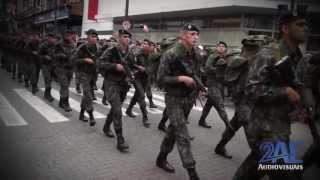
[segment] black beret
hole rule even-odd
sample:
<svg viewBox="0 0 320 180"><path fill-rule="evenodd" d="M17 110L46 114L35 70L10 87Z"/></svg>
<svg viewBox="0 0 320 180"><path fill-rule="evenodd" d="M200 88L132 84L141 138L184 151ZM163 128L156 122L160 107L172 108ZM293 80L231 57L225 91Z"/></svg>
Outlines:
<svg viewBox="0 0 320 180"><path fill-rule="evenodd" d="M64 33L65 35L70 34L75 34L76 32L74 30L70 29L66 29Z"/></svg>
<svg viewBox="0 0 320 180"><path fill-rule="evenodd" d="M183 31L195 31L199 33L199 29L196 25L190 24L185 24L182 28Z"/></svg>
<svg viewBox="0 0 320 180"><path fill-rule="evenodd" d="M86 35L94 35L98 36L98 34L96 30L94 29L89 29L86 33Z"/></svg>
<svg viewBox="0 0 320 180"><path fill-rule="evenodd" d="M223 41L219 41L218 44L223 44L226 48L227 46L227 44Z"/></svg>
<svg viewBox="0 0 320 180"><path fill-rule="evenodd" d="M305 5L297 5L297 8L294 10L288 10L288 6L286 5L279 5L278 8L279 17L278 20L278 24L281 25L289 23L299 19L303 19L306 18L307 6Z"/></svg>
<svg viewBox="0 0 320 180"><path fill-rule="evenodd" d="M130 36L129 37L133 36L132 35L130 32L124 29L119 29L118 34L120 35L118 36L123 35L125 34Z"/></svg>
<svg viewBox="0 0 320 180"><path fill-rule="evenodd" d="M47 37L51 37L55 38L56 37L56 33L52 32L49 32L47 35Z"/></svg>

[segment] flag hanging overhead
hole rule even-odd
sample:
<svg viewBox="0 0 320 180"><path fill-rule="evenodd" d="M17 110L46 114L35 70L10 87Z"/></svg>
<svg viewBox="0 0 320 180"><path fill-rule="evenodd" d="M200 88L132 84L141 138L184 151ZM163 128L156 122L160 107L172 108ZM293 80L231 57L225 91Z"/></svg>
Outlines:
<svg viewBox="0 0 320 180"><path fill-rule="evenodd" d="M88 11L88 19L91 20L96 20L95 16L97 15L98 11L98 0L89 0Z"/></svg>

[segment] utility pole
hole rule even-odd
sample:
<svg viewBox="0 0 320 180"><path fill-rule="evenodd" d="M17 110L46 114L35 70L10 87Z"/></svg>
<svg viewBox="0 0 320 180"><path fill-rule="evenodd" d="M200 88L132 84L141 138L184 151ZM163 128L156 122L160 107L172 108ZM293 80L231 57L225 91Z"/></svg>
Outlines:
<svg viewBox="0 0 320 180"><path fill-rule="evenodd" d="M125 9L125 18L127 21L128 17L129 3L129 0L126 0Z"/></svg>
<svg viewBox="0 0 320 180"><path fill-rule="evenodd" d="M291 11L294 11L295 4L295 0L291 0Z"/></svg>

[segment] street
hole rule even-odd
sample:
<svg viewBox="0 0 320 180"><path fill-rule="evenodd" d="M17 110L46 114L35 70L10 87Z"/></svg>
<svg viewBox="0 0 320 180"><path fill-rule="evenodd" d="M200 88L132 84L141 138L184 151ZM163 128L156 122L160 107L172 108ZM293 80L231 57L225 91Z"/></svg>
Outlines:
<svg viewBox="0 0 320 180"><path fill-rule="evenodd" d="M0 179L7 180L43 180L58 179L81 180L174 180L184 180L189 178L182 166L176 147L167 159L177 169L174 174L167 173L155 166L155 160L159 150L161 142L165 134L157 129L157 125L161 118L164 107L164 100L162 92L154 91L154 101L158 109L147 109L151 124L150 128L143 128L140 110L136 104L134 111L138 116L133 119L123 115L124 135L130 147L129 153L120 153L116 148L116 140L105 136L102 131L102 127L110 106L105 106L100 102L104 93L100 90L96 91L97 99L94 104L97 123L95 127L90 127L88 123L80 122L78 118L80 107L81 95L77 94L74 87L74 82L71 83L70 92L70 106L74 111L67 113L58 107L59 95L59 86L54 81L52 94L55 99L51 104L43 98L43 79L40 75L39 84L40 91L36 95L32 95L31 91L15 80L10 80L10 74L0 69L0 167ZM213 153L214 148L219 140L224 129L224 125L218 116L215 110L211 110L207 122L214 127L210 129L205 129L198 126L198 122L202 109L199 102L190 115L189 131L191 135L195 137L191 144L199 175L202 180L227 180L232 178L237 168L250 151L242 128L226 147L233 156L231 160L223 158ZM298 140L303 142L303 146L299 146L297 151L300 158L311 143L311 137L306 125L295 123L292 129L292 140ZM309 180L320 179L319 171L314 174L315 169L311 168L305 174L304 178ZM135 91L131 88L124 104L123 113ZM231 103L227 101L226 105L229 117L233 116L234 110ZM99 77L97 85L100 89L102 82L102 77Z"/></svg>

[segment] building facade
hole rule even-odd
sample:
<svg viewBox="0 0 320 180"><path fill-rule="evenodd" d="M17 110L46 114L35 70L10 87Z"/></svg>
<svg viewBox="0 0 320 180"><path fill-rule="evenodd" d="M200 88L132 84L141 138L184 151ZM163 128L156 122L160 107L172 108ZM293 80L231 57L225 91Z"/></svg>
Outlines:
<svg viewBox="0 0 320 180"><path fill-rule="evenodd" d="M196 24L201 28L201 33L200 40L202 44L214 44L220 40L225 41L232 46L240 46L240 39L249 34L265 34L276 37L278 32L277 25L277 8L279 4L286 4L290 7L292 0L216 0L199 0L195 1L175 0L129 0L128 17L125 17L125 12L126 0L98 0L98 5L97 20L88 20L85 14L83 18L84 29L93 28L97 27L103 33L111 35L113 30L116 30L122 27L125 20L129 21L131 25L130 29L138 40L147 37L155 41L159 41L163 38L177 36L177 32L184 23L189 22ZM320 5L318 0L294 0L295 4L303 3L308 5L308 10L310 17L309 21L310 35L308 39L307 48L319 48L320 35L319 28L315 26L319 23ZM142 31L141 24L148 25L149 32ZM84 11L90 11L90 7L84 4ZM99 17L104 20L105 26L99 22ZM84 0L88 2L93 0Z"/></svg>

